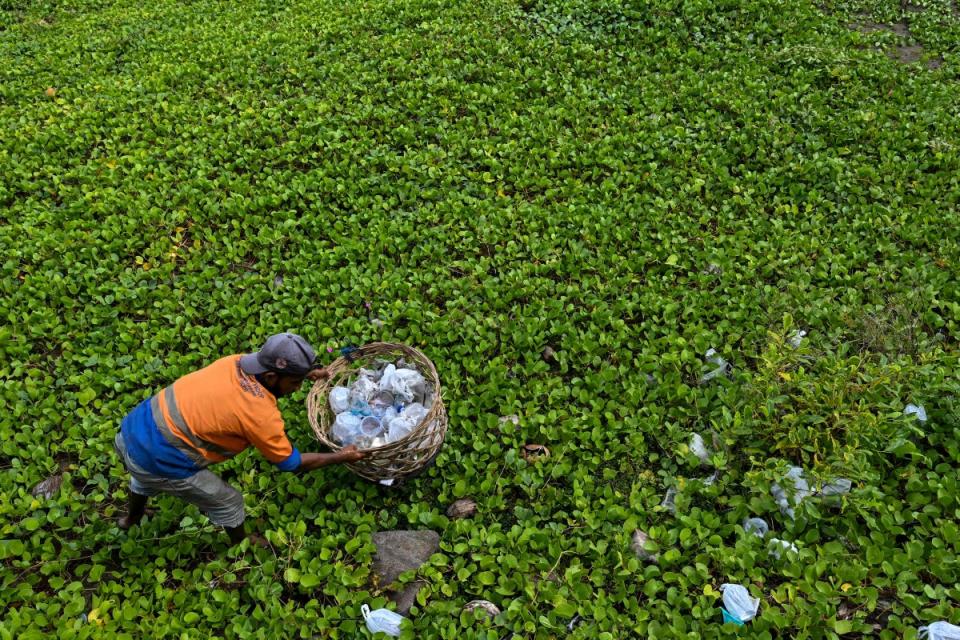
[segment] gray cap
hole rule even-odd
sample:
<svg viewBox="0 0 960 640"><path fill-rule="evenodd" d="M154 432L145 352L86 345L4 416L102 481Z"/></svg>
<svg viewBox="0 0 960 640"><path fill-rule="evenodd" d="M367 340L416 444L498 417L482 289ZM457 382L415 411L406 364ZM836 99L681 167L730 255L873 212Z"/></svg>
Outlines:
<svg viewBox="0 0 960 640"><path fill-rule="evenodd" d="M292 375L305 375L315 368L314 362L316 357L315 351L306 340L297 334L289 333L281 333L269 337L261 349L257 352L241 356L240 363L243 370L250 374L258 374L270 371Z"/></svg>

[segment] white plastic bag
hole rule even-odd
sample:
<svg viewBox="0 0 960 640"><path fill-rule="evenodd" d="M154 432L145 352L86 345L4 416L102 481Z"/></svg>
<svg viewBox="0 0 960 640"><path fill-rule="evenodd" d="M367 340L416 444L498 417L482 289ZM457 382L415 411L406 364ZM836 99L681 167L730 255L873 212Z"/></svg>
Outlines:
<svg viewBox="0 0 960 640"><path fill-rule="evenodd" d="M330 393L329 401L331 409L336 415L344 412L349 408L350 400L350 389L342 386L337 386L332 389Z"/></svg>
<svg viewBox="0 0 960 640"><path fill-rule="evenodd" d="M362 417L346 412L336 416L332 430L332 437L343 446L353 445L361 435L361 426Z"/></svg>
<svg viewBox="0 0 960 640"><path fill-rule="evenodd" d="M916 415L917 420L922 423L925 423L927 420L927 415L923 406L921 405L908 404L904 410L904 415Z"/></svg>
<svg viewBox="0 0 960 640"><path fill-rule="evenodd" d="M705 463L709 462L710 453L706 446L702 437L699 433L693 433L689 447L691 451L701 462Z"/></svg>
<svg viewBox="0 0 960 640"><path fill-rule="evenodd" d="M751 597L748 590L743 585L726 583L720 586L720 590L722 594L725 609L732 615L742 622L747 622L755 617L759 608L759 599Z"/></svg>
<svg viewBox="0 0 960 640"><path fill-rule="evenodd" d="M701 384L705 383L721 375L729 375L732 371L732 366L711 347L705 354L705 358L707 362L716 365L716 368L702 375L700 379Z"/></svg>
<svg viewBox="0 0 960 640"><path fill-rule="evenodd" d="M808 484L804 476L803 470L799 467L791 467L785 478L793 481L793 497L788 496L785 490L778 484L773 484L771 488L771 493L778 505L782 513L792 519L795 517L795 506L811 494Z"/></svg>
<svg viewBox="0 0 960 640"><path fill-rule="evenodd" d="M365 604L361 606L361 611L367 627L370 632L374 633L381 632L394 637L399 637L401 634L400 625L406 619L395 612L383 608L371 611L368 605Z"/></svg>
<svg viewBox="0 0 960 640"><path fill-rule="evenodd" d="M753 517L755 518L750 518L744 521L743 526L744 530L748 533L752 533L762 538L769 532L769 526L764 519Z"/></svg>
<svg viewBox="0 0 960 640"><path fill-rule="evenodd" d="M789 344L795 349L800 348L804 339L807 334L807 332L803 330L795 330L791 335L788 340Z"/></svg>
<svg viewBox="0 0 960 640"><path fill-rule="evenodd" d="M932 640L960 640L960 627L944 621L937 621L928 626L918 628L918 638Z"/></svg>
<svg viewBox="0 0 960 640"><path fill-rule="evenodd" d="M799 553L799 549L793 543L777 538L771 538L768 543L768 547L771 555L773 555L778 561L782 556L786 552Z"/></svg>
<svg viewBox="0 0 960 640"><path fill-rule="evenodd" d="M824 485L817 494L823 497L828 497L844 495L849 493L852 487L852 481L844 478L840 478Z"/></svg>

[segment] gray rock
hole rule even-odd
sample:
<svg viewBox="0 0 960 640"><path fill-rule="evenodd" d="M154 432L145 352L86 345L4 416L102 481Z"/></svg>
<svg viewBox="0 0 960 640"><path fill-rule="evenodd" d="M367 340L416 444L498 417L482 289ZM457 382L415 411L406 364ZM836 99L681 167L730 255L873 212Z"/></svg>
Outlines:
<svg viewBox="0 0 960 640"><path fill-rule="evenodd" d="M430 530L399 530L373 533L372 539L377 549L372 571L378 576L380 587L387 587L395 582L401 574L407 571L415 570L428 561L431 556L439 550L439 534ZM423 584L420 580L409 584L401 592L393 591L388 595L396 604L398 613L406 614L414 603L417 593Z"/></svg>

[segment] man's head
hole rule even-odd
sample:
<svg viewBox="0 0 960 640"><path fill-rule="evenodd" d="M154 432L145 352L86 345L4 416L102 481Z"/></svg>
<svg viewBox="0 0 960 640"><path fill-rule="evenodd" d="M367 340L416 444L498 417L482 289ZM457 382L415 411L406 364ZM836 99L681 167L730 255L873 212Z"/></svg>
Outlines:
<svg viewBox="0 0 960 640"><path fill-rule="evenodd" d="M247 373L256 375L259 381L276 397L286 396L298 389L307 375L316 368L315 361L316 355L314 350L304 338L292 333L282 333L271 336L258 352L241 356L240 363L242 369Z"/></svg>

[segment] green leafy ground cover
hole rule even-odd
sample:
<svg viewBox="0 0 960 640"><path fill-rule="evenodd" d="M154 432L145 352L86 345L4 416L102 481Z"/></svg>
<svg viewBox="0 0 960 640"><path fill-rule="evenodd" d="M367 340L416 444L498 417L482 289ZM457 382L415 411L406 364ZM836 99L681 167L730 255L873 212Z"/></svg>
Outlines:
<svg viewBox="0 0 960 640"><path fill-rule="evenodd" d="M425 581L407 638L728 637L719 615L718 585L740 581L762 598L759 617L739 632L746 637L914 637L916 625L943 618L958 623L958 339L960 21L956 2L852 2L534 0L333 2L0 1L0 469L1 638L360 637L360 604L386 601L369 579L375 529L428 527L441 533L441 551L419 574ZM285 477L250 453L220 468L246 495L250 519L273 542L273 550L232 550L198 512L169 499L129 535L114 526L127 489L110 441L122 416L155 389L221 355L253 349L272 331L297 329L324 349L385 338L421 346L434 360L445 384L452 429L436 469L401 490L383 492L341 470ZM834 506L806 500L792 523L781 517L768 491L790 464L855 481L852 494ZM762 516L801 552L777 560L739 526L746 516ZM716 483L685 446L694 430L719 434ZM712 345L736 366L732 379L697 386L703 352ZM300 395L284 405L292 438L305 450L312 441ZM62 466L67 470L61 491L50 501L31 496L31 487ZM474 597L494 601L504 612L490 623L459 611ZM634 529L648 531L660 563L642 562L629 547ZM448 521L445 506L468 495L480 505L474 519ZM525 441L548 444L552 457L528 464L516 452ZM931 419L922 426L900 414L908 400L924 404ZM676 516L659 506L665 489L678 485ZM811 333L799 351L783 343L796 327ZM912 48L913 65L899 63L898 46Z"/></svg>

